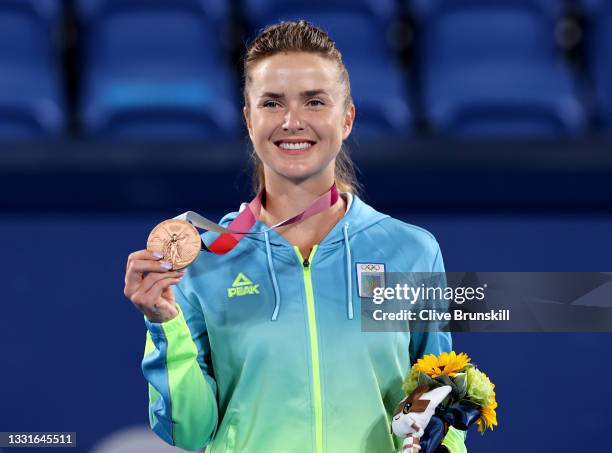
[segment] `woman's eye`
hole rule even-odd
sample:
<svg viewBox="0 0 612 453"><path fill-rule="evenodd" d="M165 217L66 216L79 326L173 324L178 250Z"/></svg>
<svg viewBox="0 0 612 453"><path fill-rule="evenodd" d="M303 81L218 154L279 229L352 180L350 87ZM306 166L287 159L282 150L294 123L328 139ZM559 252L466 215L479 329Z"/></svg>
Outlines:
<svg viewBox="0 0 612 453"><path fill-rule="evenodd" d="M322 101L315 99L308 101L309 106L310 105L315 106L319 106L324 105Z"/></svg>
<svg viewBox="0 0 612 453"><path fill-rule="evenodd" d="M264 101L263 107L275 107L279 106L278 102L274 101L266 101L265 103Z"/></svg>

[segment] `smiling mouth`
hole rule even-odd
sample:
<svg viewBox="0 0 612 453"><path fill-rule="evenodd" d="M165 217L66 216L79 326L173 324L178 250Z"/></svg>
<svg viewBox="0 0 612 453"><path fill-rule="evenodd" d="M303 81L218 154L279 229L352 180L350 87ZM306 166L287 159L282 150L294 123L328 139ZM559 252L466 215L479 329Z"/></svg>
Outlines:
<svg viewBox="0 0 612 453"><path fill-rule="evenodd" d="M273 143L284 152L297 153L306 151L316 144L316 142L308 140L291 142L280 140Z"/></svg>

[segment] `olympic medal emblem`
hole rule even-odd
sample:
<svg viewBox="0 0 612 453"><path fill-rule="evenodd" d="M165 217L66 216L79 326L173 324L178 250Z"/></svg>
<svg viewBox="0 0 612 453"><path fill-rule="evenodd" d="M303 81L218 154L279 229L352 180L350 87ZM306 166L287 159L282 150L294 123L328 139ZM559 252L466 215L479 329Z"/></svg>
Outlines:
<svg viewBox="0 0 612 453"><path fill-rule="evenodd" d="M199 234L196 228L190 223L184 220L170 219L157 225L151 232L147 241L147 250L151 252L157 252L163 255L163 260L172 264L172 270L179 270L188 266L196 259L202 247L202 242Z"/></svg>

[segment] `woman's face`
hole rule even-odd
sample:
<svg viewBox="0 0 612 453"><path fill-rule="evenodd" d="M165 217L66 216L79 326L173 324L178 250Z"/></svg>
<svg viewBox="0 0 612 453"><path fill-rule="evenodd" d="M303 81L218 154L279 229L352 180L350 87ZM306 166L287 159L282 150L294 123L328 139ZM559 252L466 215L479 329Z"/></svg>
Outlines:
<svg viewBox="0 0 612 453"><path fill-rule="evenodd" d="M251 83L248 89L249 106L244 106L244 114L250 137L256 152L263 163L266 177L278 177L300 181L329 172L333 175L335 158L339 151L343 140L350 134L355 114L354 105L350 105L348 109L344 109L345 93L339 78L340 73L336 63L315 54L303 52L291 52L273 55L257 63L250 71Z"/></svg>

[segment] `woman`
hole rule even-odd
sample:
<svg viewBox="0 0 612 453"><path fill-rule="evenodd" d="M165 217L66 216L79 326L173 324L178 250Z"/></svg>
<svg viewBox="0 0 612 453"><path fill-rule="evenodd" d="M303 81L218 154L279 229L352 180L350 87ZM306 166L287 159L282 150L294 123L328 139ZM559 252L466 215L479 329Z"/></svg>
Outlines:
<svg viewBox="0 0 612 453"><path fill-rule="evenodd" d="M207 446L207 452L389 452L397 450L398 440L390 433L389 422L394 407L402 398L401 382L412 361L424 354L451 350L449 334L363 333L361 327L356 266L374 263L384 265L386 271L443 271L443 264L438 244L428 232L377 212L354 195L356 185L352 165L342 143L350 134L355 116L347 71L334 44L324 32L304 21L279 23L264 30L249 47L245 61L244 116L254 150L256 191L262 190L266 199L252 231L261 231L304 210L335 183L342 196L331 207L305 220L261 234L248 235L228 254L203 253L184 273L167 270L171 266L147 251L134 252L128 259L125 293L146 316L147 335L143 371L149 385L151 428L167 442L190 451ZM462 434L451 429L444 443L454 452L465 451ZM227 214L220 223L226 227L239 213ZM216 234L203 233L203 241L209 245Z"/></svg>

